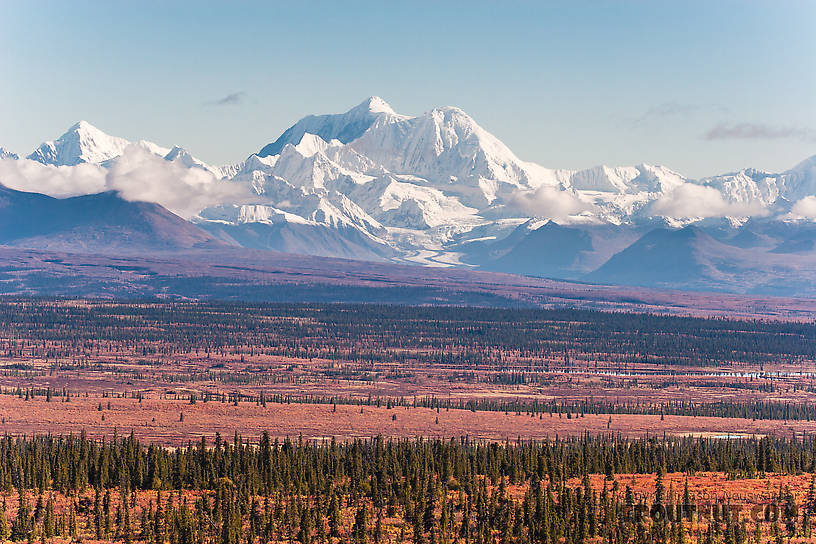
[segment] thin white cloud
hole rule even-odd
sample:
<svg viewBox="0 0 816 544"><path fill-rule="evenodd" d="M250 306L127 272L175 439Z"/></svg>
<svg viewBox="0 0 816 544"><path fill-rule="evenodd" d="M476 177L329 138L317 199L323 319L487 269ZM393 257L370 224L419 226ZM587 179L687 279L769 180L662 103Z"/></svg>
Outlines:
<svg viewBox="0 0 816 544"><path fill-rule="evenodd" d="M530 216L540 217L563 221L572 216L591 209L591 205L581 200L571 192L556 187L543 185L534 191L520 191L514 194L510 201L511 206Z"/></svg>
<svg viewBox="0 0 816 544"><path fill-rule="evenodd" d="M650 209L652 215L675 218L704 218L729 216L734 217L743 217L761 215L765 213L765 209L757 203L744 204L727 201L719 191L713 187L689 183L684 183L669 193L663 195L653 202Z"/></svg>
<svg viewBox="0 0 816 544"><path fill-rule="evenodd" d="M720 123L710 129L704 134L703 138L710 141L719 140L732 140L736 139L755 140L796 139L806 141L816 141L816 130L801 127L777 126L758 123L738 123L734 124Z"/></svg>
<svg viewBox="0 0 816 544"><path fill-rule="evenodd" d="M633 121L633 126L637 127L655 121L664 121L669 118L686 117L694 115L713 114L723 114L729 111L725 106L713 104L701 104L687 103L676 101L669 101L654 105Z"/></svg>

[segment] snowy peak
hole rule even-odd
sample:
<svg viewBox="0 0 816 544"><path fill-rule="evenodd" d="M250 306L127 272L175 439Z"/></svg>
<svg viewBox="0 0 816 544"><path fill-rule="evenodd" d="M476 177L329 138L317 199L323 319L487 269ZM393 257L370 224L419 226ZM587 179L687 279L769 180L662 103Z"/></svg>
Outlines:
<svg viewBox="0 0 816 544"><path fill-rule="evenodd" d="M17 160L19 157L18 155L5 149L1 147L0 148L0 160L7 159Z"/></svg>
<svg viewBox="0 0 816 544"><path fill-rule="evenodd" d="M737 172L702 179L700 183L714 188L722 194L724 198L730 202L745 204L757 202L764 206L771 205L785 193L785 180L781 176L753 169L745 169Z"/></svg>
<svg viewBox="0 0 816 544"><path fill-rule="evenodd" d="M328 143L335 139L345 144L357 139L375 123L385 123L408 118L394 112L392 108L385 101L378 97L372 96L346 112L340 114L312 115L305 117L289 128L274 142L261 149L258 155L264 157L279 154L287 144L297 145L306 133L318 136Z"/></svg>
<svg viewBox="0 0 816 544"><path fill-rule="evenodd" d="M163 157L167 155L171 150L171 149L160 146L152 142L144 140L140 140L134 144L142 149L146 150L150 153Z"/></svg>
<svg viewBox="0 0 816 544"><path fill-rule="evenodd" d="M816 154L799 163L787 172L792 173L802 174L808 172L812 172L816 167Z"/></svg>
<svg viewBox="0 0 816 544"><path fill-rule="evenodd" d="M98 135L108 136L103 132L99 129L90 123L84 120L80 120L68 129L67 133L74 132L80 133L81 134Z"/></svg>
<svg viewBox="0 0 816 544"><path fill-rule="evenodd" d="M176 156L188 155L189 159L185 159L185 166L192 167L200 167L212 171L212 168L191 156L181 148L170 149L146 140L131 142L123 138L109 135L87 121L82 120L75 124L56 140L44 142L26 158L48 165L57 166L73 166L85 163L96 164L106 167L110 167L118 157L122 155L129 146L134 146L155 155L166 158L168 154L172 153L173 157L166 160L176 160Z"/></svg>
<svg viewBox="0 0 816 544"><path fill-rule="evenodd" d="M638 176L632 179L630 183L635 190L640 190L652 193L666 193L671 191L688 181L684 176L666 167L658 165L641 164L635 167L640 173Z"/></svg>
<svg viewBox="0 0 816 544"><path fill-rule="evenodd" d="M786 197L792 200L797 200L816 195L816 154L798 164L793 168L785 173L789 179Z"/></svg>
<svg viewBox="0 0 816 544"><path fill-rule="evenodd" d="M397 115L391 106L384 100L378 96L371 96L355 107L350 110L349 113L354 112L386 113L392 115Z"/></svg>
<svg viewBox="0 0 816 544"><path fill-rule="evenodd" d="M47 165L62 166L72 166L83 163L89 163L98 164L120 155L130 142L125 139L109 135L85 121L80 121L71 127L55 141L46 141L36 150L28 156L29 159L37 161Z"/></svg>
<svg viewBox="0 0 816 544"><path fill-rule="evenodd" d="M629 182L638 176L640 172L637 168L629 167L612 168L604 165L576 172L570 179L571 186L577 190L606 191L623 193L629 190Z"/></svg>
<svg viewBox="0 0 816 544"><path fill-rule="evenodd" d="M504 193L515 188L536 186L549 181L545 169L523 162L497 138L482 128L460 108L443 107L434 109L418 117L397 119L387 123L377 123L350 144L351 148L393 173L420 177L436 188L461 194L467 205L481 206L492 203Z"/></svg>
<svg viewBox="0 0 816 544"><path fill-rule="evenodd" d="M243 174L248 175L256 171L265 174L271 174L277 161L278 156L268 157L260 157L256 154L252 154L240 166L239 175Z"/></svg>
<svg viewBox="0 0 816 544"><path fill-rule="evenodd" d="M217 177L221 177L220 173L221 172L193 156L186 150L179 146L174 146L164 157L165 160L183 165L188 168L195 168L208 171L212 173Z"/></svg>
<svg viewBox="0 0 816 544"><path fill-rule="evenodd" d="M303 136L298 144L293 147L304 157L310 157L319 152L325 151L328 148L330 144L317 135L306 132Z"/></svg>

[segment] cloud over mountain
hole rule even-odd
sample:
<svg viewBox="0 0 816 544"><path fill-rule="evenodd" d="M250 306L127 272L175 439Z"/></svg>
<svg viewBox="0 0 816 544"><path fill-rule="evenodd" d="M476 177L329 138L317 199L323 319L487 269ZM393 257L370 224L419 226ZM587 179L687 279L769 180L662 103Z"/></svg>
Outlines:
<svg viewBox="0 0 816 544"><path fill-rule="evenodd" d="M750 216L764 214L765 210L758 202L739 203L726 201L722 193L713 187L688 183L684 183L673 190L660 196L651 206L651 212L655 215L680 218L705 218L729 216Z"/></svg>
<svg viewBox="0 0 816 544"><path fill-rule="evenodd" d="M106 168L96 164L82 163L75 166L62 166L46 165L30 159L12 160L0 160L0 183L10 188L21 191L41 193L56 197L67 197L97 193L111 190L119 192L123 198L133 201L155 202L187 220L204 208L222 203L252 200L253 196L247 186L220 180L209 171L199 168L191 168L179 162L166 160L136 145L131 145Z"/></svg>
<svg viewBox="0 0 816 544"><path fill-rule="evenodd" d="M96 193L106 190L106 169L96 164L79 164L75 166L61 166L45 165L37 161L26 159L15 160L11 159L0 160L0 183L15 190L30 192L37 192L57 197L65 197Z"/></svg>
<svg viewBox="0 0 816 544"><path fill-rule="evenodd" d="M799 200L791 207L791 216L798 218L812 219L816 220L816 196L808 196Z"/></svg>
<svg viewBox="0 0 816 544"><path fill-rule="evenodd" d="M591 210L593 206L579 199L575 194L552 186L543 185L537 189L529 191L518 191L511 197L511 205L526 215L537 217L545 217L558 221L562 221L581 212Z"/></svg>
<svg viewBox="0 0 816 544"><path fill-rule="evenodd" d="M107 189L118 191L126 200L155 202L188 220L201 210L210 206L252 200L254 196L246 185L230 183L217 178L210 172L201 168L191 168L177 161L169 161L148 152L136 146L130 146L112 165L105 178Z"/></svg>

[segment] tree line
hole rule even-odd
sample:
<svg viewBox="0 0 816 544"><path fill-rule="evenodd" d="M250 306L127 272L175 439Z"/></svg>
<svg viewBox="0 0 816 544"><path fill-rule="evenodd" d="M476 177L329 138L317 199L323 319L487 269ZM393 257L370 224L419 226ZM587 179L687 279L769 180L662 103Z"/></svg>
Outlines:
<svg viewBox="0 0 816 544"><path fill-rule="evenodd" d="M104 352L140 355L146 358L176 354L261 355L324 359L364 364L383 361L472 368L516 368L537 371L579 369L586 359L624 369L637 365L656 365L669 369L678 365L707 366L737 363L761 365L779 362L798 363L816 361L816 323L681 317L598 311L328 304L262 304L202 302L140 302L77 301L53 299L5 298L0 299L0 355L10 358L80 359Z"/></svg>
<svg viewBox="0 0 816 544"><path fill-rule="evenodd" d="M664 488L663 475L670 472L722 471L736 478L759 477L769 472L793 474L816 471L816 441L812 439L757 438L740 440L678 438L626 440L615 436L583 436L540 442L487 443L462 438L447 440L368 439L340 443L272 439L265 433L253 444L236 435L231 442L217 435L211 444L204 439L174 449L145 444L130 436L97 441L81 436L4 437L0 441L0 489L17 504L3 502L0 508L0 538L30 542L58 537L182 544L204 542L231 544L282 542L323 543L352 542L477 543L568 542L651 543L716 542L743 544L756 533L759 539L812 534L813 484L806 500L797 506L790 489L780 487L774 499L753 518L722 500L705 506L687 489ZM654 493L647 497L635 494L633 484L617 475L658 474ZM591 485L590 474L606 474L601 487Z"/></svg>

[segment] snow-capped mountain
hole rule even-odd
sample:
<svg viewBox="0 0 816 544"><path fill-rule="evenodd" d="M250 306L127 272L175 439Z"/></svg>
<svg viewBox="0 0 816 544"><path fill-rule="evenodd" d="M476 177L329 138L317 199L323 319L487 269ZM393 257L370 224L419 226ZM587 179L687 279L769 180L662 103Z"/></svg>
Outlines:
<svg viewBox="0 0 816 544"><path fill-rule="evenodd" d="M46 141L26 158L49 165L60 166L72 166L82 163L91 163L98 164L119 156L130 143L127 139L108 135L85 121L80 121L68 129L64 134L54 141Z"/></svg>
<svg viewBox="0 0 816 544"><path fill-rule="evenodd" d="M426 180L437 188L458 196L463 204L482 208L491 204L503 196L509 196L519 188L536 188L542 184L557 185L560 180L555 172L521 161L499 140L476 124L474 120L458 108L446 107L436 109L417 117L401 119L390 122L378 121L349 146L356 151L391 172L411 175Z"/></svg>
<svg viewBox="0 0 816 544"><path fill-rule="evenodd" d="M42 144L28 159L52 166L75 168L88 162L116 176L118 164L130 145L163 160L174 169L169 178L190 172L189 189L208 195L192 222L228 243L257 248L371 260L386 260L440 266L464 266L566 278L623 281L626 268L636 262L670 263L674 254L701 278L694 286L748 290L755 284L726 269L728 261L769 283L772 275L758 272L764 264L781 274L787 269L805 285L808 270L816 267L813 227L816 216L816 155L781 174L750 169L694 180L664 166L645 164L619 167L599 166L583 170L552 169L521 159L458 107L438 107L415 117L397 113L381 98L371 97L344 113L306 116L242 162L220 167L210 166L179 146L165 148L144 140L134 143L108 135L83 120L56 140ZM663 282L641 269L631 277L663 286ZM137 193L162 205L165 192L156 190ZM693 226L689 236L665 234ZM130 183L145 177L133 176L117 183Z"/></svg>
<svg viewBox="0 0 816 544"><path fill-rule="evenodd" d="M1 147L0 148L0 160L6 159L10 159L15 160L19 159L19 156L16 154Z"/></svg>
<svg viewBox="0 0 816 544"><path fill-rule="evenodd" d="M195 168L207 171L218 177L222 176L220 169L212 167L202 161L191 155L188 151L181 147L176 145L170 150L163 154L164 159L168 161L180 164L188 168ZM156 152L148 148L147 148L151 152Z"/></svg>
<svg viewBox="0 0 816 544"><path fill-rule="evenodd" d="M472 252L504 237L532 217L589 228L611 225L634 230L651 226L679 227L719 216L735 216L732 221L743 222L749 217L781 213L809 190L801 179L816 179L807 164L777 176L746 171L695 181L663 166L643 164L629 167L601 166L579 171L551 169L519 159L508 147L456 107L439 107L418 116L399 115L379 97L371 97L345 113L305 117L267 146L227 173L232 182L250 185L263 204L283 214L261 215L235 207L231 220L209 209L202 212L198 219L205 228L214 215L238 225L305 221L313 225L343 225L392 250L393 258L428 264L483 264ZM342 195L356 206L342 206L338 214L319 214L317 202L335 202ZM695 202L702 198L707 204L699 208Z"/></svg>
<svg viewBox="0 0 816 544"><path fill-rule="evenodd" d="M798 164L784 174L787 192L784 196L789 200L796 201L816 195L816 154Z"/></svg>
<svg viewBox="0 0 816 544"><path fill-rule="evenodd" d="M359 105L342 114L312 115L305 117L284 132L278 139L262 148L258 154L262 157L279 154L286 144L298 144L306 133L318 136L325 141L337 140L342 143L348 143L358 138L376 122L387 122L406 118L395 113L391 107L385 101L378 97L372 96Z"/></svg>
<svg viewBox="0 0 816 544"><path fill-rule="evenodd" d="M25 158L50 166L74 166L85 163L110 167L115 159L121 156L129 146L134 146L149 153L162 157L169 161L175 161L189 168L198 168L207 170L220 177L219 171L196 158L179 146L168 148L146 140L132 142L124 138L110 135L84 120L75 124L56 140L43 142L37 149Z"/></svg>

